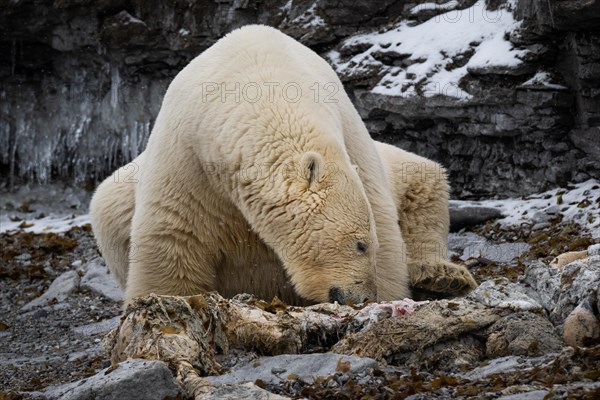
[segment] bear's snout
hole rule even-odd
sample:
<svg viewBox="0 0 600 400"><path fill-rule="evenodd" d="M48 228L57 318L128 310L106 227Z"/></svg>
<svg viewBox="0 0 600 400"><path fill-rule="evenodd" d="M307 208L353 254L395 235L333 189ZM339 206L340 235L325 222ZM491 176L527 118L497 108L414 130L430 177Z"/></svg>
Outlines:
<svg viewBox="0 0 600 400"><path fill-rule="evenodd" d="M344 291L340 288L335 286L330 288L329 293L329 302L333 303L337 302L340 304L344 304L351 303L355 304L364 303L368 301L377 299L375 295L369 295L363 292L353 293L348 291Z"/></svg>

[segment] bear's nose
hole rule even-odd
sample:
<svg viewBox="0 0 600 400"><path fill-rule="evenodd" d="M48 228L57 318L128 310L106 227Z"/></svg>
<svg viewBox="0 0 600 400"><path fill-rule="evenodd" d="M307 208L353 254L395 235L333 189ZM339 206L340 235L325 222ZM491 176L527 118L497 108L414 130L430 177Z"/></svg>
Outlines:
<svg viewBox="0 0 600 400"><path fill-rule="evenodd" d="M341 289L337 287L331 287L329 291L329 301L332 303L336 302L336 301L341 304L345 304L345 300L343 295Z"/></svg>

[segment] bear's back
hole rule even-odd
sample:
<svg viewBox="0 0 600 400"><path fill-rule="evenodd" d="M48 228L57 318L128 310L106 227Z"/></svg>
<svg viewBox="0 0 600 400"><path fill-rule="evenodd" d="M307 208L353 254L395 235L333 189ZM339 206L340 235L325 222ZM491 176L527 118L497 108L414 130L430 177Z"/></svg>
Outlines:
<svg viewBox="0 0 600 400"><path fill-rule="evenodd" d="M297 84L302 87L304 96L312 95L310 87L316 82L341 84L338 77L326 61L313 51L288 36L273 28L262 25L247 25L229 33L194 59L176 76L171 85L173 89L177 87L190 92L196 83L200 89L205 89L212 84L220 85L224 83L226 87L219 87L220 92L225 89L231 94L226 100L233 99L234 90L243 91L245 85L249 83L260 85L263 90L269 90L271 84L279 84L278 90L288 83ZM237 90L235 85L241 85Z"/></svg>

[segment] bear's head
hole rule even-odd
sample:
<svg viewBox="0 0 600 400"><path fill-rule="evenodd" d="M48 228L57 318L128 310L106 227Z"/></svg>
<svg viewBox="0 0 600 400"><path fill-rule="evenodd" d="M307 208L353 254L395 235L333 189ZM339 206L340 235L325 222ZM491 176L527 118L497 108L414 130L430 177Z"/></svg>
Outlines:
<svg viewBox="0 0 600 400"><path fill-rule="evenodd" d="M376 299L375 272L375 255L378 247L372 211L358 174L336 147L327 147L323 154L313 151L305 152L298 157L293 174L287 176L292 222L290 226L299 228L293 238L293 243L289 243L283 261L287 272L298 294L308 299L321 302L332 301L357 303Z"/></svg>
<svg viewBox="0 0 600 400"><path fill-rule="evenodd" d="M375 257L378 246L372 210L357 172L350 162L342 146L317 146L319 152L311 150L296 153L286 165L280 167L274 179L268 184L268 195L253 196L253 210L260 210L259 223L253 225L267 245L273 249L280 259L297 293L308 300L319 302L359 303L376 299L375 270Z"/></svg>

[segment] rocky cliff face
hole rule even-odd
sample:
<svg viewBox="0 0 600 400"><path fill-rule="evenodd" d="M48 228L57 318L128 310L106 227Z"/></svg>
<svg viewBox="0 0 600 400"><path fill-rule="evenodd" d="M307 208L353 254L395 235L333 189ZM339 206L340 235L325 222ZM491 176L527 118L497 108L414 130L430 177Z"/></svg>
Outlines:
<svg viewBox="0 0 600 400"><path fill-rule="evenodd" d="M0 60L0 185L12 185L24 181L68 180L77 184L97 182L118 166L134 158L144 147L168 83L187 62L232 29L252 22L273 25L320 52L336 69L374 137L440 161L448 168L456 195L508 195L531 192L549 186L600 177L597 161L600 156L600 0L580 0L545 2L530 0L459 0L431 3L418 0L346 1L318 0L178 0L167 5L139 0L57 0L53 2L0 0L0 48L4 56Z"/></svg>

